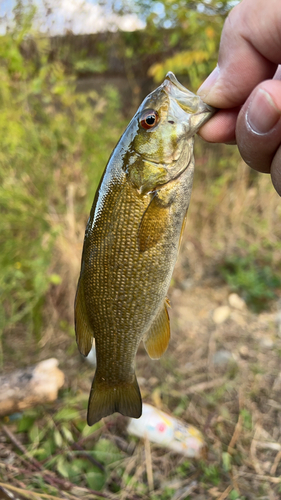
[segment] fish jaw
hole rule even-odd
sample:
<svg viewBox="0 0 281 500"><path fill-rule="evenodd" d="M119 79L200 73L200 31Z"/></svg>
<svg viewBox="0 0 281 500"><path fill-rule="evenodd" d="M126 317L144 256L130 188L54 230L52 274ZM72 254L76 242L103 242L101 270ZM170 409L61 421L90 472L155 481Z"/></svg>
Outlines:
<svg viewBox="0 0 281 500"><path fill-rule="evenodd" d="M168 72L164 81L162 85L172 100L175 100L178 105L190 116L190 129L193 136L204 123L210 119L212 115L216 112L216 109L208 105L198 96L184 87L176 78L172 72Z"/></svg>

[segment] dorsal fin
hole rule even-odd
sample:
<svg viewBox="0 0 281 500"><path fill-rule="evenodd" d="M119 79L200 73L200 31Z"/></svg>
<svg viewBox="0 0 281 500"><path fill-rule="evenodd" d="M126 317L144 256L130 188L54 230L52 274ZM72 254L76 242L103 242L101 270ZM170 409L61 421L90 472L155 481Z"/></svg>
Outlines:
<svg viewBox="0 0 281 500"><path fill-rule="evenodd" d="M75 323L76 339L79 350L82 355L87 356L91 349L93 341L93 331L89 323L85 302L82 277L79 278L79 280L75 300Z"/></svg>

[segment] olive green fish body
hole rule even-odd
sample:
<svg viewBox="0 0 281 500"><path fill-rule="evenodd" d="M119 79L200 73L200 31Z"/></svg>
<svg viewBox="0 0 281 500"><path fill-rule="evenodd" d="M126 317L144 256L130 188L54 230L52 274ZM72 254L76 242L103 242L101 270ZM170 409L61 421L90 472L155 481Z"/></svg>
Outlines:
<svg viewBox="0 0 281 500"><path fill-rule="evenodd" d="M96 341L97 367L91 391L88 410L88 423L92 425L101 418L116 411L135 418L141 416L141 398L134 370L134 362L139 343L143 340L147 351L152 358L159 358L167 348L170 335L166 296L177 256L181 234L191 194L194 164L193 155L193 136L200 124L213 112L201 104L201 100L192 94L196 101L195 109L196 125L192 125L189 114L184 108L187 103L177 101L173 94L178 95L184 102L185 92L189 94L171 75L158 89L148 96L127 128L111 156L95 198L87 226L85 236L80 277L77 291L75 309L76 336L80 351L86 356L90 350L94 336ZM153 109L158 122L153 126ZM140 120L148 114L147 123Z"/></svg>

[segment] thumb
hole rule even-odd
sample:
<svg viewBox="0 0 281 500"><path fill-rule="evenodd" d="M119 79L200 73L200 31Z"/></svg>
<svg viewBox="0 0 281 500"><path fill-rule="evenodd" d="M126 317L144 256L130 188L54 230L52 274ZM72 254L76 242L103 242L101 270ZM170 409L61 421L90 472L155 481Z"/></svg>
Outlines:
<svg viewBox="0 0 281 500"><path fill-rule="evenodd" d="M230 13L225 23L222 33L218 61L218 65L197 92L206 103L218 108L229 108L243 104L251 92L261 81L272 78L281 59L281 39L280 35L281 17L281 9L280 0L242 0Z"/></svg>
<svg viewBox="0 0 281 500"><path fill-rule="evenodd" d="M261 172L270 172L272 162L281 142L281 81L275 80L269 80L263 82L254 89L239 113L236 126L236 138L240 153L246 163L253 168Z"/></svg>

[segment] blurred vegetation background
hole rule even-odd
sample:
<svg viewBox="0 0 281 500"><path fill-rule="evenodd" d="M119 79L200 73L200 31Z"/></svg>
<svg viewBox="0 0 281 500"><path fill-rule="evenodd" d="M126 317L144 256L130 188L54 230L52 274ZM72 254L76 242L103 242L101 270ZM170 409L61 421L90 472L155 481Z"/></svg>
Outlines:
<svg viewBox="0 0 281 500"><path fill-rule="evenodd" d="M0 266L0 369L4 371L36 361L46 344L52 356L60 338L70 338L63 356L71 358L76 352L73 324L73 305L79 269L85 227L96 188L111 152L142 99L162 81L167 71L173 71L183 84L195 91L216 65L220 35L225 17L235 2L228 0L170 0L119 2L110 5L119 16L133 11L144 23L143 29L130 32L122 31L77 35L70 32L54 36L35 30L37 2L17 0L13 10L13 17L6 32L0 36ZM242 161L235 146L209 145L198 139L196 143L196 170L194 186L182 251L186 273L195 282L222 283L240 294L255 312L270 308L272 300L280 295L281 204L268 176L251 171ZM40 443L35 424L39 414L31 412L22 423L19 431L30 431ZM71 469L57 457L58 470L62 476L74 481L83 464ZM53 431L47 449L40 445L43 459L63 444L54 442L53 427L47 427L46 432ZM87 485L100 489L106 479L89 475ZM70 412L62 417L63 423L77 417ZM107 449L107 442L98 444L102 452L112 455Z"/></svg>
<svg viewBox="0 0 281 500"><path fill-rule="evenodd" d="M133 5L140 17L145 20L145 28L137 31L74 35L70 32L62 36L44 36L35 30L33 22L36 11L36 3L18 1L13 9L14 20L0 42L0 179L0 243L0 291L1 364L6 337L19 331L22 336L36 335L37 340L61 328L73 330L73 302L80 261L80 254L85 224L99 179L114 146L130 118L145 95L162 81L168 70L174 71L179 79L194 92L215 66L221 29L226 15L233 3L228 0L203 2L167 0L148 2L140 0ZM197 169L188 225L188 235L200 242L202 261L237 290L241 290L247 300L257 307L266 304L280 283L277 277L280 271L278 222L280 215L280 206L268 178L250 171L242 163L234 146L207 146L199 142L196 146ZM119 6L119 15L133 6L125 3Z"/></svg>

